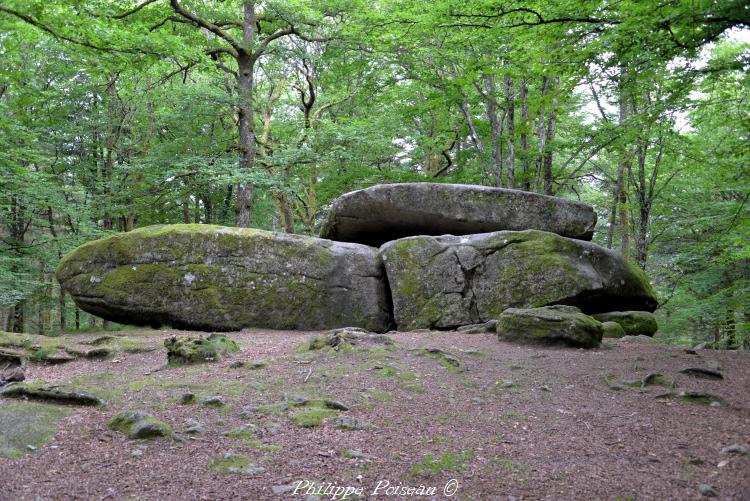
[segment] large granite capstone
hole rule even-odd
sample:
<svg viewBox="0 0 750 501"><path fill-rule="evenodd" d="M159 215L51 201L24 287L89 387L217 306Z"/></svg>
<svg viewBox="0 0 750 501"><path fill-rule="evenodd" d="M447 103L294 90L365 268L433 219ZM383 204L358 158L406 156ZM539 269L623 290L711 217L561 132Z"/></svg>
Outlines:
<svg viewBox="0 0 750 501"><path fill-rule="evenodd" d="M386 242L409 236L450 234L465 235L504 230L518 230L537 229L576 239L591 240L597 219L592 207L584 203L524 191L469 185L430 183L400 183L374 186L342 195L334 201L321 233L321 238L379 246Z"/></svg>
<svg viewBox="0 0 750 501"><path fill-rule="evenodd" d="M254 230L205 225L167 225L147 227L84 244L64 258L57 269L56 278L83 310L109 320L136 325L169 325L179 328L219 331L239 330L245 327L312 330L354 326L380 332L387 330L391 322L388 294L381 261L376 249L358 244L334 242L316 238Z"/></svg>
<svg viewBox="0 0 750 501"><path fill-rule="evenodd" d="M558 304L577 306L587 314L617 310L640 310L653 311L657 305L656 297L645 275L640 269L624 260L619 254L592 243L534 230L520 232L506 231L464 236L420 236L401 239L383 245L380 251L387 273L393 300L395 322L400 330L423 328L447 329L497 319L506 308L530 308Z"/></svg>

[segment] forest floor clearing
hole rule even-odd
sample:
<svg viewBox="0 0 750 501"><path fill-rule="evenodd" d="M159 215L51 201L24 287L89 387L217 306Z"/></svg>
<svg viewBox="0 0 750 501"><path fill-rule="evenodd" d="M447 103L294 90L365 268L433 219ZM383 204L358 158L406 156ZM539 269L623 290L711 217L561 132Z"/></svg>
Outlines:
<svg viewBox="0 0 750 501"><path fill-rule="evenodd" d="M608 338L598 350L500 343L494 334L423 331L387 334L396 344L310 349L310 339L322 333L257 330L225 333L242 348L213 362L179 366L168 366L164 340L175 335L199 336L203 333L169 330L136 329L62 336L46 349L74 353L63 363L29 362L24 373L30 389L46 385L96 396L106 401L104 406L63 405L0 397L0 499L331 499L336 487L356 489L360 499L411 498L384 487L418 488L413 497L427 499L486 499L700 499L715 492L722 499L750 499L750 459L745 448L750 440L750 353L688 349ZM168 436L149 440L133 439L107 425L121 411L141 411L169 425ZM110 349L87 355L87 349L104 346ZM706 379L718 371L724 379Z"/></svg>

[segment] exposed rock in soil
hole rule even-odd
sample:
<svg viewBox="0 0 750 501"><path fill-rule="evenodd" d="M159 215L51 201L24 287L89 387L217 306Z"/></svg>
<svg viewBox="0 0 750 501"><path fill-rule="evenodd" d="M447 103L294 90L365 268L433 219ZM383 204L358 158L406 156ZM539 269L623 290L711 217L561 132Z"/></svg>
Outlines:
<svg viewBox="0 0 750 501"><path fill-rule="evenodd" d="M719 495L718 491L712 486L707 484L700 484L698 488L699 491L703 496L708 497L718 497Z"/></svg>
<svg viewBox="0 0 750 501"><path fill-rule="evenodd" d="M591 348L599 346L602 338L602 327L600 322L582 313L580 309L572 306L549 306L540 308L525 309L511 308L504 311L498 318L497 331L499 340L518 340L540 342L561 342L573 346Z"/></svg>
<svg viewBox="0 0 750 501"><path fill-rule="evenodd" d="M236 474L244 476L252 476L260 474L266 471L266 468L255 466L255 462L249 457L245 455L232 453L226 453L221 456L212 458L209 462L209 467L213 470L225 475Z"/></svg>
<svg viewBox="0 0 750 501"><path fill-rule="evenodd" d="M184 434L203 434L207 431L204 425L198 421L190 417L185 423L185 427Z"/></svg>
<svg viewBox="0 0 750 501"><path fill-rule="evenodd" d="M339 429L350 431L361 430L371 430L376 427L372 424L363 420L350 416L337 416L332 420L331 424L335 427Z"/></svg>
<svg viewBox="0 0 750 501"><path fill-rule="evenodd" d="M24 383L17 383L0 391L0 397L25 399L67 405L94 406L102 406L107 405L105 401L97 396L87 393L62 389L54 386L46 386L28 385Z"/></svg>
<svg viewBox="0 0 750 501"><path fill-rule="evenodd" d="M562 237L551 233L530 230L518 232L507 231L465 236L423 236L407 238L387 243L380 248L392 294L395 320L400 331L427 328L447 329L494 320L508 307L524 308L560 304L577 306L587 313L592 313L612 310L614 306L653 310L657 304L655 294L643 272L616 253L592 243Z"/></svg>
<svg viewBox="0 0 750 501"><path fill-rule="evenodd" d="M644 335L640 335L634 336L627 335L623 337L622 336L621 340L628 343L633 343L650 344L654 343L653 338Z"/></svg>
<svg viewBox="0 0 750 501"><path fill-rule="evenodd" d="M0 388L1 388L9 384L23 381L25 378L25 368L22 366L16 366L9 368L3 369L0 365Z"/></svg>
<svg viewBox="0 0 750 501"><path fill-rule="evenodd" d="M226 354L241 351L237 343L223 335L212 334L206 338L201 337L173 336L165 340L164 344L167 349L167 354L168 362L173 365L198 363L218 361Z"/></svg>
<svg viewBox="0 0 750 501"><path fill-rule="evenodd" d="M67 408L48 404L19 401L20 402L0 402L0 458L4 457L17 458L35 451L50 441L54 436L57 430L58 422L63 418L69 415L71 411ZM7 480L3 477L3 486Z"/></svg>
<svg viewBox="0 0 750 501"><path fill-rule="evenodd" d="M655 315L647 311L612 311L609 312L593 314L592 316L601 322L613 322L617 323L623 328L625 335L641 335L652 336L658 331L658 326Z"/></svg>
<svg viewBox="0 0 750 501"><path fill-rule="evenodd" d="M456 370L460 369L461 363L460 358L453 354L437 348L425 348L416 350L417 354L429 356L437 361L442 365L452 370Z"/></svg>
<svg viewBox="0 0 750 501"><path fill-rule="evenodd" d="M474 334L491 333L495 333L496 329L497 321L494 319L484 323L467 325L458 327L456 331L466 334Z"/></svg>
<svg viewBox="0 0 750 501"><path fill-rule="evenodd" d="M318 330L354 325L380 332L387 330L391 322L386 285L377 250L363 245L330 241L309 237L254 230L206 225L166 225L146 227L82 245L62 260L55 275L61 285L85 311L113 321L138 325L170 325L180 328L217 331L238 330L245 327L264 327L278 329Z"/></svg>
<svg viewBox="0 0 750 501"><path fill-rule="evenodd" d="M584 203L522 191L470 185L427 183L399 183L374 186L345 194L334 201L321 233L322 238L378 246L388 241L415 235L464 235L504 230L521 230L534 229L552 232L568 237L591 240L596 222L596 215L591 206Z"/></svg>
<svg viewBox="0 0 750 501"><path fill-rule="evenodd" d="M713 380L724 380L723 375L719 372L714 370L694 367L695 368L689 368L683 369L679 371L680 373L692 376L697 378Z"/></svg>
<svg viewBox="0 0 750 501"><path fill-rule="evenodd" d="M326 333L322 336L313 337L306 345L307 350L318 350L328 348L336 350L348 348L356 346L362 347L383 346L389 346L394 344L393 339L386 335L374 333L363 329L355 328L344 328L332 330Z"/></svg>
<svg viewBox="0 0 750 501"><path fill-rule="evenodd" d="M723 454L736 454L746 456L750 454L749 448L736 443L722 448L720 452Z"/></svg>
<svg viewBox="0 0 750 501"><path fill-rule="evenodd" d="M172 436L172 430L170 426L154 417L142 411L126 411L118 414L109 421L108 428L125 433L130 439L148 439Z"/></svg>

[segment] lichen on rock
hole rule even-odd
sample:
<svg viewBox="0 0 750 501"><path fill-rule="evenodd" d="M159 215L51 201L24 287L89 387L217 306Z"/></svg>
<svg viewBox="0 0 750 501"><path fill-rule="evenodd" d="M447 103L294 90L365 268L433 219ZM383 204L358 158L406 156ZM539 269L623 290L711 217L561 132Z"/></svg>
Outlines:
<svg viewBox="0 0 750 501"><path fill-rule="evenodd" d="M508 231L462 236L420 236L401 239L384 244L380 250L392 292L395 322L400 330L426 328L447 329L494 320L508 307L527 308L558 304L574 305L589 313L613 310L614 305L652 311L657 305L656 297L643 272L627 262L616 253L592 243L534 230L522 231Z"/></svg>
<svg viewBox="0 0 750 501"><path fill-rule="evenodd" d="M527 309L509 308L499 316L497 326L498 339L503 340L518 340L534 342L560 342L573 346L587 348L594 348L600 345L602 337L602 324L591 317L584 314L577 307L562 305Z"/></svg>
<svg viewBox="0 0 750 501"><path fill-rule="evenodd" d="M108 428L125 433L130 439L149 439L172 436L172 430L169 425L146 413L141 411L125 411L119 413L110 420L108 424Z"/></svg>
<svg viewBox="0 0 750 501"><path fill-rule="evenodd" d="M391 320L382 265L376 249L362 245L324 240L316 238L257 230L205 225L165 225L146 227L85 244L63 258L55 274L61 285L84 311L115 321L139 325L169 325L180 328L214 331L228 331L251 327L310 330L327 329L353 325L380 332L387 330Z"/></svg>

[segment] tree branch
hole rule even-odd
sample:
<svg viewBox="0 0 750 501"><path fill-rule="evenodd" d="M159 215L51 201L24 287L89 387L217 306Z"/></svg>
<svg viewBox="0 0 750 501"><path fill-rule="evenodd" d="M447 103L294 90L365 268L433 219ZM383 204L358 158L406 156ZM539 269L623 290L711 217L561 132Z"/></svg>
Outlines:
<svg viewBox="0 0 750 501"><path fill-rule="evenodd" d="M134 54L163 55L156 52L139 49L109 47L101 46L85 40L81 40L61 33L55 30L36 19L26 14L4 7L0 6L0 12L8 14L22 20L27 23L45 32L58 39L103 52L118 53Z"/></svg>
<svg viewBox="0 0 750 501"><path fill-rule="evenodd" d="M198 26L206 29L224 40L238 53L246 52L239 41L216 25L184 9L177 0L170 0L170 5L175 12Z"/></svg>
<svg viewBox="0 0 750 501"><path fill-rule="evenodd" d="M122 19L136 13L145 7L160 0L145 0L145 1L137 5L133 8L128 11L122 13L111 17L115 19Z"/></svg>

